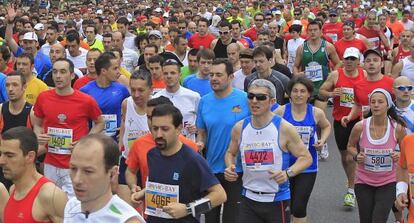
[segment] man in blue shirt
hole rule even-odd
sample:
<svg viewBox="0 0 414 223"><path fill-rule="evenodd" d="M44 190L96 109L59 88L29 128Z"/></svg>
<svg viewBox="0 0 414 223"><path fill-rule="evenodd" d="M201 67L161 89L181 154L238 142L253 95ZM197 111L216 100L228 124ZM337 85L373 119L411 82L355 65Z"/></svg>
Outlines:
<svg viewBox="0 0 414 223"><path fill-rule="evenodd" d="M13 26L16 15L16 13L13 7L9 6L7 9L8 15L5 37L7 43L10 49L13 53L16 58L25 52L32 54L34 58L34 63L37 74L39 79L43 80L45 75L48 71L52 69L52 64L48 56L39 51L38 50L39 43L38 42L38 38L35 32L28 32L24 34L23 39L23 43L20 47L16 42L13 37Z"/></svg>
<svg viewBox="0 0 414 223"><path fill-rule="evenodd" d="M212 90L210 83L210 79L209 77L211 70L211 65L215 57L215 55L213 51L209 49L202 49L197 53L198 73L190 75L185 78L183 82L183 87L187 88L200 94L201 97L211 92Z"/></svg>
<svg viewBox="0 0 414 223"><path fill-rule="evenodd" d="M6 80L7 76L2 73L0 73L0 103L2 103L8 100L8 95L6 89Z"/></svg>
<svg viewBox="0 0 414 223"><path fill-rule="evenodd" d="M205 146L206 152L206 158L212 170L226 191L229 200L224 204L223 218L223 222L230 223L234 223L238 222L237 218L241 192L241 182L240 178L234 182L225 182L224 175L225 166L224 157L231 139L231 130L236 123L249 115L247 96L245 92L231 87L231 83L233 79L233 66L227 60L219 59L213 60L210 76L210 81L213 92L206 95L201 98L199 105L196 124L198 131L197 143L201 151ZM206 214L206 222L220 222L220 207L219 207ZM241 163L239 158L237 165L236 172L241 172Z"/></svg>

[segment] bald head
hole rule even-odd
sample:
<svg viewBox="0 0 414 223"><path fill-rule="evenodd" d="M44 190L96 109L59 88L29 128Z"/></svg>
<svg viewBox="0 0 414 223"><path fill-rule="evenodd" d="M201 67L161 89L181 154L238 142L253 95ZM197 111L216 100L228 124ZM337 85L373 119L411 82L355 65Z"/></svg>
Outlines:
<svg viewBox="0 0 414 223"><path fill-rule="evenodd" d="M411 102L412 88L412 82L408 77L404 76L400 76L394 80L394 93L396 97L396 106L399 108L404 108L408 106Z"/></svg>
<svg viewBox="0 0 414 223"><path fill-rule="evenodd" d="M58 59L62 58L66 58L66 54L65 47L59 43L55 43L57 44L53 44L51 47L49 54L52 63L53 63Z"/></svg>
<svg viewBox="0 0 414 223"><path fill-rule="evenodd" d="M227 46L227 51L232 50L230 51L235 51L233 50L240 52L240 47L238 43L232 43Z"/></svg>
<svg viewBox="0 0 414 223"><path fill-rule="evenodd" d="M124 38L122 33L118 31L116 31L112 33L112 38L113 44L115 48L123 49Z"/></svg>
<svg viewBox="0 0 414 223"><path fill-rule="evenodd" d="M412 84L412 82L408 77L404 76L400 76L394 80L394 87L396 87L402 85L407 85L411 86Z"/></svg>

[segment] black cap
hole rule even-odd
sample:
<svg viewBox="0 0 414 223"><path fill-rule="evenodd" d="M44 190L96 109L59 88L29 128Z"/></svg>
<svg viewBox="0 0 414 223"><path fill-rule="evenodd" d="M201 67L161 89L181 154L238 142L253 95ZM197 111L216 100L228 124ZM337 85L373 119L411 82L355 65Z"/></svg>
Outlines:
<svg viewBox="0 0 414 223"><path fill-rule="evenodd" d="M382 58L383 56L381 52L375 49L370 49L366 50L363 54L364 58L365 58L370 54L375 54Z"/></svg>
<svg viewBox="0 0 414 223"><path fill-rule="evenodd" d="M343 26L350 26L353 30L355 27L355 23L353 21L347 20L345 22L344 20Z"/></svg>

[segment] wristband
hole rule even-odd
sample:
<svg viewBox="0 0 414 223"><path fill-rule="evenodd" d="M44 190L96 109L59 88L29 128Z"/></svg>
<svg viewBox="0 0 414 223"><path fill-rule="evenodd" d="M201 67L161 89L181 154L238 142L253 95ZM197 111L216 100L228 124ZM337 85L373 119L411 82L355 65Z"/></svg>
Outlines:
<svg viewBox="0 0 414 223"><path fill-rule="evenodd" d="M403 181L399 181L396 185L396 197L400 194L407 194L408 189L408 185L407 183Z"/></svg>
<svg viewBox="0 0 414 223"><path fill-rule="evenodd" d="M357 156L359 155L359 151L357 154L353 156L353 159L356 163L357 161Z"/></svg>

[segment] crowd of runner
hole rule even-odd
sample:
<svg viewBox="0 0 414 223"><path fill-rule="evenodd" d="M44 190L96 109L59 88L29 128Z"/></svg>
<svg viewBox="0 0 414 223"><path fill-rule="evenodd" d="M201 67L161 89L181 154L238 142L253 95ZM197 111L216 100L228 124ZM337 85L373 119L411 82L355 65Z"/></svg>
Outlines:
<svg viewBox="0 0 414 223"><path fill-rule="evenodd" d="M78 2L68 1L23 0L0 4L0 223L34 222L179 222L232 223L289 222L298 223L307 222L307 207L319 171L318 161L329 159L329 153L339 152L347 184L343 194L337 195L349 209L358 209L360 223L386 223L389 217L399 223L414 222L414 133L414 29L414 1L347 0L343 1L216 1L168 0L164 1L108 0ZM333 131L337 148L328 148L327 141ZM408 216L402 213L405 208L409 209Z"/></svg>

